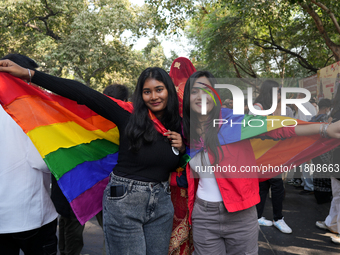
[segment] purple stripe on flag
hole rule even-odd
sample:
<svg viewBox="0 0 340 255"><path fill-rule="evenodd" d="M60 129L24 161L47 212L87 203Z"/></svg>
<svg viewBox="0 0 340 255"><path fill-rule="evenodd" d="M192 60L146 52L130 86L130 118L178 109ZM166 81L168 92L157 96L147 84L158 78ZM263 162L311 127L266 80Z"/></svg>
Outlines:
<svg viewBox="0 0 340 255"><path fill-rule="evenodd" d="M110 175L108 177L94 185L92 188L86 191L82 194L73 200L70 204L77 218L82 225L84 224L102 210L102 203L104 191L110 179Z"/></svg>

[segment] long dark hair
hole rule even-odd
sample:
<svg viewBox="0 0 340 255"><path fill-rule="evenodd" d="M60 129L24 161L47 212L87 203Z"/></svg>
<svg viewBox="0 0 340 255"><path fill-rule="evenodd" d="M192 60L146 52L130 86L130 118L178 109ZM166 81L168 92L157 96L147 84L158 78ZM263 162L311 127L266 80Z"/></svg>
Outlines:
<svg viewBox="0 0 340 255"><path fill-rule="evenodd" d="M134 110L130 118L125 131L131 145L130 149L137 151L139 150L143 142L150 143L156 141L158 131L154 128L154 124L148 114L148 108L145 103L142 96L144 83L149 78L162 82L165 86L168 92L168 98L166 108L165 108L160 120L166 129L178 132L180 128L181 119L180 118L177 94L173 83L170 77L165 70L157 67L148 68L143 71L139 77L132 99Z"/></svg>
<svg viewBox="0 0 340 255"><path fill-rule="evenodd" d="M200 123L198 119L197 114L191 110L190 103L190 97L191 91L197 79L201 77L206 77L210 82L213 88L217 82L214 76L210 72L206 71L197 71L189 77L186 83L184 91L183 104L183 132L186 139L188 143L193 146L196 142L200 141L200 136L197 132L196 128L204 124L205 134L204 143L206 147L213 153L215 160L212 164L219 162L220 160L218 149L219 148L223 154L218 138L218 134L219 126L213 126L213 119L219 119L221 107L220 103L215 94L214 97L217 105L215 105L209 114L208 120L204 123Z"/></svg>
<svg viewBox="0 0 340 255"><path fill-rule="evenodd" d="M272 88L276 87L279 89L280 86L276 81L272 80L266 80L262 83L258 97L255 99L254 104L257 103L261 104L263 108L263 110L267 110L271 108L272 104L272 100L273 96L272 92Z"/></svg>

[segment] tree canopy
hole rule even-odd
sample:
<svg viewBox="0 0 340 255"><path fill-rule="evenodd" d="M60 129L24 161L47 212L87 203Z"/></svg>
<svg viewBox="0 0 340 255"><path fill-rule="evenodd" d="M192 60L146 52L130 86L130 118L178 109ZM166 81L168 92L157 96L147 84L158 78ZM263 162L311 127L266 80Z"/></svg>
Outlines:
<svg viewBox="0 0 340 255"><path fill-rule="evenodd" d="M42 70L55 75L77 79L92 87L99 89L113 82L119 82L133 87L141 71L148 66L159 66L168 70L176 54L169 59L165 57L163 48L155 36L150 38L148 45L141 51L133 50L133 41L125 39L127 33L134 38L146 35L151 30L153 34L172 35L181 34L187 36L194 47L190 57L198 69L208 69L219 77L238 77L243 79L267 77L279 78L294 77L305 77L315 73L318 69L340 60L340 28L339 23L340 5L337 1L325 0L321 2L314 0L253 0L146 0L144 5L133 5L127 0L40 0L36 1L24 0L2 0L0 4L0 33L2 40L0 51L1 55L12 53L22 53L36 60L41 66Z"/></svg>
<svg viewBox="0 0 340 255"><path fill-rule="evenodd" d="M43 71L60 76L74 78L88 85L99 89L112 82L121 82L132 87L143 69L148 66L156 65L162 67L167 61L159 41L152 39L145 51L137 51L132 49L134 44L124 39L124 33L129 32L135 39L143 35L152 27L149 21L151 9L144 6L134 6L127 0L76 0L72 1L62 0L43 0L35 1L25 0L19 1L5 0L0 2L0 32L2 40L0 50L1 56L11 53L19 53L29 56L39 63Z"/></svg>
<svg viewBox="0 0 340 255"><path fill-rule="evenodd" d="M202 67L208 68L217 74L232 77L294 77L298 76L303 77L313 74L320 68L340 60L340 30L338 22L340 2L327 0L320 2L313 0L256 0L252 1L242 0L214 0L210 1L204 0L198 1L182 0L147 0L149 4L161 11L158 15L162 18L164 30L183 29L191 39L196 48L192 55ZM175 10L170 9L173 4L177 4Z"/></svg>

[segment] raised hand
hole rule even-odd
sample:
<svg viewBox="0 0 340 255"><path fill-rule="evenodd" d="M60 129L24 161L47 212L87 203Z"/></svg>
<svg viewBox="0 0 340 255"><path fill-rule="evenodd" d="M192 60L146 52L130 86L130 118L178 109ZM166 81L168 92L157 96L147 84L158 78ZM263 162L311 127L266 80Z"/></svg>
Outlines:
<svg viewBox="0 0 340 255"><path fill-rule="evenodd" d="M34 75L34 71L32 70L29 71L28 69L22 67L11 61L7 59L3 60L0 60L0 72L5 72L9 73L14 76L22 79L30 81L31 77ZM31 76L30 75L31 72Z"/></svg>

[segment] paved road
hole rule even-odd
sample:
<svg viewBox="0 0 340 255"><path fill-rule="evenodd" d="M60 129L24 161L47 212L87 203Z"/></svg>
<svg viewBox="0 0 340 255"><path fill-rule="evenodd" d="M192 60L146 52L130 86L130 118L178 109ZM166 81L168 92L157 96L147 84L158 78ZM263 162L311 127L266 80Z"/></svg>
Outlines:
<svg viewBox="0 0 340 255"><path fill-rule="evenodd" d="M316 202L314 195L299 195L300 190L295 189L294 186L286 185L286 195L283 207L283 213L287 224L292 228L293 232L292 234L284 234L282 233L274 227L260 227L259 242L259 254L262 255L304 254L308 255L325 254L333 255L340 253L340 246L331 242L330 236L335 234L317 228L314 223L318 220L324 220L328 214L330 203L319 205ZM272 215L271 201L267 201L264 216L270 219Z"/></svg>
<svg viewBox="0 0 340 255"><path fill-rule="evenodd" d="M259 240L259 255L281 255L288 254L317 255L321 254L334 255L340 253L340 245L334 244L330 241L330 236L334 234L317 228L314 223L318 220L324 220L328 213L330 203L321 205L317 204L313 195L298 195L299 191L292 186L286 185L286 195L283 207L284 211L285 220L293 230L293 234L283 234L274 227L260 227ZM103 233L95 218L86 223L84 238L85 245L81 254L96 255L101 255L103 246ZM263 216L271 219L272 213L271 202L268 198Z"/></svg>

